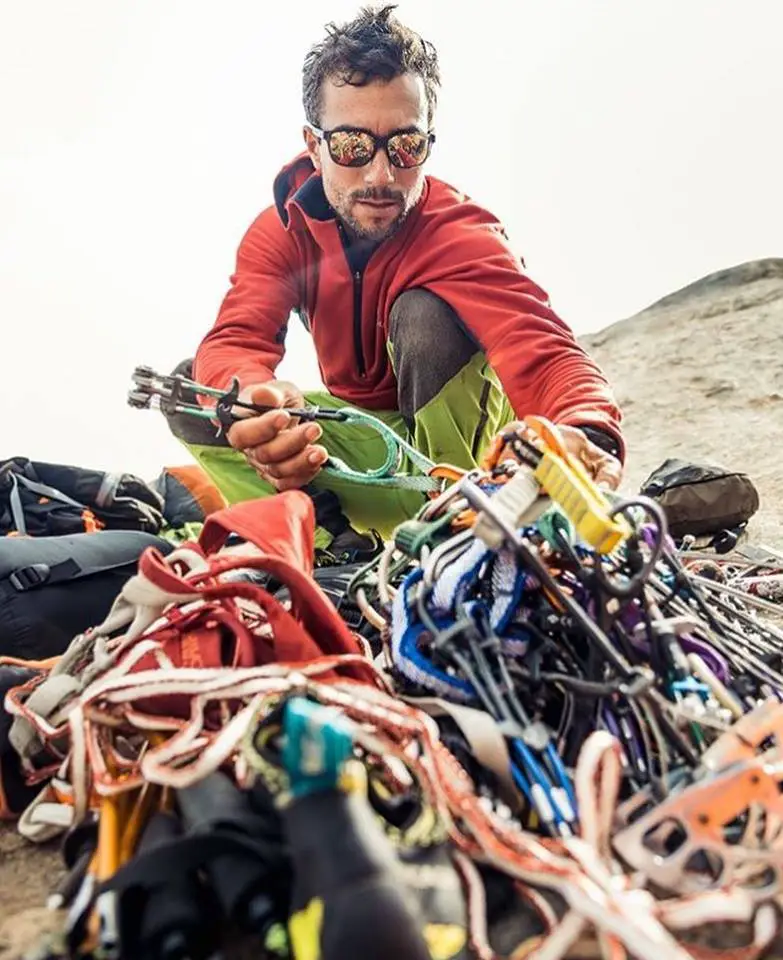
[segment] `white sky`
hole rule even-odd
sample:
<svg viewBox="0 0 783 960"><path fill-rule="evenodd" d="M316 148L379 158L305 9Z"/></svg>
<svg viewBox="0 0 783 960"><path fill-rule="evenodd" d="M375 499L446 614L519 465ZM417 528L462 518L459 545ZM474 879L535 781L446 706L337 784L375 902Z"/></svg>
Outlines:
<svg viewBox="0 0 783 960"><path fill-rule="evenodd" d="M124 403L132 368L140 362L167 370L194 348L213 320L227 285L240 235L270 199L272 177L301 145L300 61L327 21L352 17L359 0L211 0L0 0L0 305L5 359L0 386L3 417L0 458L13 455L156 475L161 465L188 460L159 415L132 411ZM402 0L397 13L439 48L444 78L437 128L440 139L430 169L488 206L504 220L533 277L548 290L557 309L578 333L622 319L693 279L744 260L783 254L783 0ZM308 386L318 380L308 340L293 324L283 374Z"/></svg>

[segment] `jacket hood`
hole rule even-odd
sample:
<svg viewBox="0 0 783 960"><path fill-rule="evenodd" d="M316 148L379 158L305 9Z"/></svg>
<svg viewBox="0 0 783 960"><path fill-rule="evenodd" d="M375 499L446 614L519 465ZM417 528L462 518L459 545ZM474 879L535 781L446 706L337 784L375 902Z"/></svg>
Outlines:
<svg viewBox="0 0 783 960"><path fill-rule="evenodd" d="M274 180L273 191L275 207L284 226L288 229L290 221L290 204L295 201L305 215L315 220L328 220L334 218L334 212L326 199L321 176L315 172L315 168L307 152L303 152L282 168Z"/></svg>

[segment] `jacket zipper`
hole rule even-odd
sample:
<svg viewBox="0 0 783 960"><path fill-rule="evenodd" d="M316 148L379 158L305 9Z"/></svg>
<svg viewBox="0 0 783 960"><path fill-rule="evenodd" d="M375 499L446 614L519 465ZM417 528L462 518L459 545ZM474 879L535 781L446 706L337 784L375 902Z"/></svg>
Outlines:
<svg viewBox="0 0 783 960"><path fill-rule="evenodd" d="M366 376L365 358L364 358L362 338L362 284L363 278L361 270L353 273L353 334L355 354L359 376L363 378Z"/></svg>
<svg viewBox="0 0 783 960"><path fill-rule="evenodd" d="M353 270L348 250L348 243L342 223L338 219L337 230L348 261L349 268L352 272L353 292L353 336L355 356L358 373L361 378L366 378L366 368L362 338L362 294L363 274L361 270Z"/></svg>

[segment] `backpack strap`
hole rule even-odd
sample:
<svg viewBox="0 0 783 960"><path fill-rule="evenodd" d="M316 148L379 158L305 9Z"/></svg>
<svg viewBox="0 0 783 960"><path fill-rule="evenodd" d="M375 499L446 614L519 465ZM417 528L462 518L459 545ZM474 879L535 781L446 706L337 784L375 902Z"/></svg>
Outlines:
<svg viewBox="0 0 783 960"><path fill-rule="evenodd" d="M171 546L161 538L132 531L101 532L98 540L89 535L90 549L83 549L88 535L78 534L69 537L35 538L29 547L18 542L6 549L0 545L0 583L9 583L17 592L24 592L45 586L69 582L113 571L137 567L139 557L145 548L152 546L163 552L170 552Z"/></svg>
<svg viewBox="0 0 783 960"><path fill-rule="evenodd" d="M35 563L13 570L7 575L7 579L18 592L25 592L42 586L68 582L129 566L130 562L126 557L110 563L83 566L71 557L61 562L51 565L44 563Z"/></svg>
<svg viewBox="0 0 783 960"><path fill-rule="evenodd" d="M69 497L58 490L41 482L33 481L23 475L10 471L8 475L11 486L9 493L9 503L15 527L19 534L27 534L27 528L19 488L20 484L31 492L78 508L82 510L86 509L85 505Z"/></svg>
<svg viewBox="0 0 783 960"><path fill-rule="evenodd" d="M103 476L100 486L95 496L95 503L97 507L102 508L109 507L114 500L121 481L121 475L116 473L106 472Z"/></svg>

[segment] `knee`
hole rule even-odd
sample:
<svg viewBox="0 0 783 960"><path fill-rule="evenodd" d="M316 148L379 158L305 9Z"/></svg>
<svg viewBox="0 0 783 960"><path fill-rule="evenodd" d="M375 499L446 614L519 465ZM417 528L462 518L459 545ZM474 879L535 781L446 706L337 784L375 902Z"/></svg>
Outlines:
<svg viewBox="0 0 783 960"><path fill-rule="evenodd" d="M448 303L426 289L410 289L399 295L392 306L389 319L389 337L393 345L395 354L401 361L414 356L430 357L434 354L453 354L460 367L478 349L478 345L466 332L458 316Z"/></svg>
<svg viewBox="0 0 783 960"><path fill-rule="evenodd" d="M414 289L402 293L394 303L390 314L389 335L393 367L397 379L399 409L408 421L442 390L444 386L464 368L480 349L478 343L467 333L455 311L446 302L429 291L422 289Z"/></svg>

